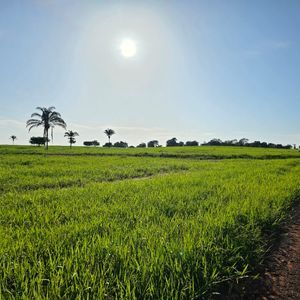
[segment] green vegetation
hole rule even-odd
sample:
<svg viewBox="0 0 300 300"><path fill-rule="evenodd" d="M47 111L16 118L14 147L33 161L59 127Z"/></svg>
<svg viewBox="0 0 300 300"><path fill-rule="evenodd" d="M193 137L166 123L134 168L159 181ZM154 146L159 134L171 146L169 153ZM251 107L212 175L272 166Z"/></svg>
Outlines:
<svg viewBox="0 0 300 300"><path fill-rule="evenodd" d="M107 145L107 146L111 146L111 140L110 142L111 136L115 134L115 131L113 129L109 129L109 128L104 131L104 132L107 136L109 141Z"/></svg>
<svg viewBox="0 0 300 300"><path fill-rule="evenodd" d="M10 138L12 141L14 145L14 141L18 138L14 135L11 135Z"/></svg>
<svg viewBox="0 0 300 300"><path fill-rule="evenodd" d="M298 151L269 149L228 147L194 147L139 149L116 149L73 147L50 147L47 155L42 155L46 151L38 147L0 146L0 178L1 182L0 211L0 299L190 299L210 296L213 292L222 292L245 275L254 275L268 248L272 234L276 232L281 221L287 217L291 208L300 195L300 156ZM215 159L205 160L205 158L235 158L239 159Z"/></svg>
<svg viewBox="0 0 300 300"><path fill-rule="evenodd" d="M51 146L47 153L42 148L26 146L17 146L13 147L9 146L0 146L0 154L38 154L47 155L55 154L68 155L72 154L76 155L121 156L145 156L183 158L206 159L240 158L254 158L263 159L286 158L300 158L300 151L289 149L277 149L263 148L218 146L182 147L166 147L134 148L101 148L95 147L91 148L78 146L71 149L63 146Z"/></svg>
<svg viewBox="0 0 300 300"><path fill-rule="evenodd" d="M76 138L74 138L80 135L78 133L71 130L67 130L69 131L65 132L64 136L67 137L68 140L70 145L70 148L73 146L71 145L76 143Z"/></svg>
<svg viewBox="0 0 300 300"><path fill-rule="evenodd" d="M47 150L48 148L48 143L49 129L53 130L54 126L59 126L65 129L66 129L66 123L61 117L60 113L54 111L55 108L56 107L52 106L48 108L44 107L39 107L35 108L40 112L31 114L31 119L27 120L26 125L27 126L29 131L33 128L36 127L43 127L43 132L44 130L43 136L45 140L45 146ZM53 139L53 134L52 137Z"/></svg>

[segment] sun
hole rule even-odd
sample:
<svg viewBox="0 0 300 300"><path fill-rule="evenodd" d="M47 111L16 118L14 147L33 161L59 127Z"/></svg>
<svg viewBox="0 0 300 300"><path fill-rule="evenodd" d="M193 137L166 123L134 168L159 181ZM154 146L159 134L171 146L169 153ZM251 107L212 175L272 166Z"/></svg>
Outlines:
<svg viewBox="0 0 300 300"><path fill-rule="evenodd" d="M136 42L133 40L129 39L125 39L121 42L120 46L121 54L126 58L134 57L135 56L137 51Z"/></svg>

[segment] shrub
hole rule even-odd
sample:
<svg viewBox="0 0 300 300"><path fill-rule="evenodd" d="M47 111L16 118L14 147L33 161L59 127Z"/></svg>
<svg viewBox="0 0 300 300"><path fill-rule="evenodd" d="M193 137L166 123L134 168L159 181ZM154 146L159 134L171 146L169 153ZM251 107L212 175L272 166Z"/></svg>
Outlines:
<svg viewBox="0 0 300 300"><path fill-rule="evenodd" d="M101 144L96 140L92 141L85 141L83 142L84 146L98 146Z"/></svg>
<svg viewBox="0 0 300 300"><path fill-rule="evenodd" d="M137 144L137 148L145 148L146 147L146 143L142 143L138 145Z"/></svg>
<svg viewBox="0 0 300 300"><path fill-rule="evenodd" d="M113 147L122 148L128 148L128 144L125 142L122 141L114 143Z"/></svg>
<svg viewBox="0 0 300 300"><path fill-rule="evenodd" d="M29 141L31 143L29 144L35 145L39 145L37 146L44 145L45 145L47 139L44 137L31 137ZM48 142L50 141L48 138Z"/></svg>
<svg viewBox="0 0 300 300"><path fill-rule="evenodd" d="M195 141L187 141L185 144L185 146L199 146L199 142Z"/></svg>

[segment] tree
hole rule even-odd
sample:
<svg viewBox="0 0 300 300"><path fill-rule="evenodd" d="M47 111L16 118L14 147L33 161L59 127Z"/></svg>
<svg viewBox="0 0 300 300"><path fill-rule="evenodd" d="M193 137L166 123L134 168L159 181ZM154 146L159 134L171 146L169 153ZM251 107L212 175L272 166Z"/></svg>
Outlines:
<svg viewBox="0 0 300 300"><path fill-rule="evenodd" d="M175 137L171 139L166 141L166 146L168 147L172 146L176 146L177 144L177 137L176 139Z"/></svg>
<svg viewBox="0 0 300 300"><path fill-rule="evenodd" d="M139 148L146 148L146 144L144 143L141 143L135 147Z"/></svg>
<svg viewBox="0 0 300 300"><path fill-rule="evenodd" d="M185 144L185 146L199 146L199 143L196 141L187 141Z"/></svg>
<svg viewBox="0 0 300 300"><path fill-rule="evenodd" d="M273 143L268 143L268 148L276 148L276 145Z"/></svg>
<svg viewBox="0 0 300 300"><path fill-rule="evenodd" d="M122 148L128 148L128 144L126 142L120 141L121 142L116 142L113 146L113 147Z"/></svg>
<svg viewBox="0 0 300 300"><path fill-rule="evenodd" d="M159 146L159 142L156 140L151 140L153 141L149 141L147 144L148 147L158 147Z"/></svg>
<svg viewBox="0 0 300 300"><path fill-rule="evenodd" d="M93 140L95 141L92 141L94 147L95 146L100 146L100 144L97 140Z"/></svg>
<svg viewBox="0 0 300 300"><path fill-rule="evenodd" d="M11 135L10 138L13 142L14 145L14 141L18 138L14 135Z"/></svg>
<svg viewBox="0 0 300 300"><path fill-rule="evenodd" d="M40 113L34 113L31 115L31 119L27 120L26 127L29 127L29 132L32 128L42 126L44 129L43 135L45 139L45 148L48 149L48 140L49 142L48 136L49 130L50 128L54 128L55 126L59 126L65 129L66 129L66 124L64 120L61 117L60 113L54 111L55 107L51 107L47 108L43 107L37 107L36 109L40 111ZM33 118L36 117L38 118Z"/></svg>
<svg viewBox="0 0 300 300"><path fill-rule="evenodd" d="M268 146L267 142L262 142L260 146L260 147L267 148Z"/></svg>
<svg viewBox="0 0 300 300"><path fill-rule="evenodd" d="M113 146L112 143L106 143L102 146L105 147L112 147Z"/></svg>
<svg viewBox="0 0 300 300"><path fill-rule="evenodd" d="M177 138L173 137L175 138L169 139L171 140L167 140L166 145L167 147L174 146L184 146L184 143L182 142L177 142Z"/></svg>
<svg viewBox="0 0 300 300"><path fill-rule="evenodd" d="M98 146L101 144L96 140L92 141L85 141L83 142L84 146Z"/></svg>
<svg viewBox="0 0 300 300"><path fill-rule="evenodd" d="M236 146L238 143L237 139L232 139L234 140L227 140L222 143L222 145L227 146Z"/></svg>
<svg viewBox="0 0 300 300"><path fill-rule="evenodd" d="M253 147L260 147L261 146L261 142L259 141L255 141L249 144Z"/></svg>
<svg viewBox="0 0 300 300"><path fill-rule="evenodd" d="M209 141L209 142L201 144L204 146L206 145L209 146L218 146L223 144L222 140L215 138Z"/></svg>
<svg viewBox="0 0 300 300"><path fill-rule="evenodd" d="M238 143L240 146L245 146L249 141L249 139L245 138L243 138L239 140Z"/></svg>
<svg viewBox="0 0 300 300"><path fill-rule="evenodd" d="M80 135L78 133L71 130L70 130L66 132L65 132L64 136L68 138L70 146L71 149L73 143L74 145L76 142L76 141L75 137Z"/></svg>
<svg viewBox="0 0 300 300"><path fill-rule="evenodd" d="M44 145L45 145L46 141L44 137L31 137L29 141L31 143L29 144L35 145L39 145L37 146ZM50 141L48 138L48 142Z"/></svg>
<svg viewBox="0 0 300 300"><path fill-rule="evenodd" d="M104 131L104 132L107 136L109 140L109 142L107 143L111 144L110 140L111 136L115 134L115 131L113 129L109 129L109 128Z"/></svg>

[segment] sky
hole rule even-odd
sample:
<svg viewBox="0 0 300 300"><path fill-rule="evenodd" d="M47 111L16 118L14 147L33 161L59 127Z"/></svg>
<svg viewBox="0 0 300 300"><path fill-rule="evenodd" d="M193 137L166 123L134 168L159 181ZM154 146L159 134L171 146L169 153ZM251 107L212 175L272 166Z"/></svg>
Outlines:
<svg viewBox="0 0 300 300"><path fill-rule="evenodd" d="M54 106L68 125L67 129L79 132L76 145L82 145L83 141L97 139L102 145L108 140L103 132L107 127L116 130L111 142L126 141L130 146L156 139L164 145L166 140L175 137L179 140L196 140L201 142L216 138L224 140L240 138L287 144L300 144L300 33L300 0L252 0L169 1L31 0L0 0L0 144L9 144L11 135L17 135L17 144L27 144L31 136L42 136L43 128L35 128L28 132L26 122L38 106L46 107ZM136 54L131 57L124 57L120 48L124 39L131 40L136 46ZM63 128L54 128L54 144L67 144Z"/></svg>

